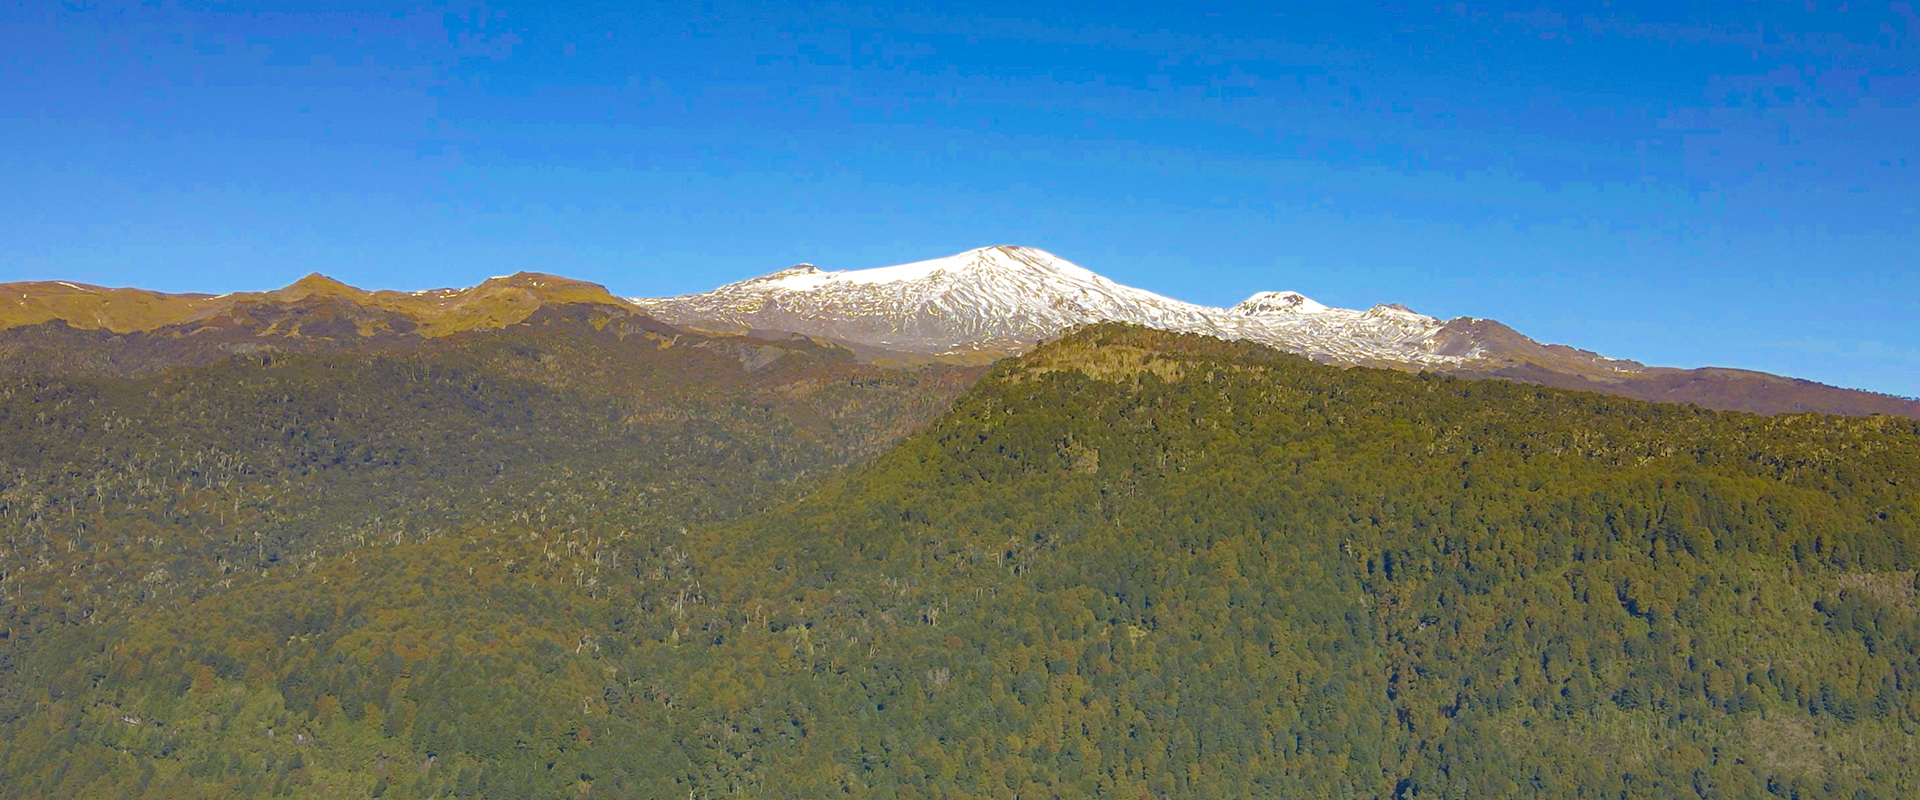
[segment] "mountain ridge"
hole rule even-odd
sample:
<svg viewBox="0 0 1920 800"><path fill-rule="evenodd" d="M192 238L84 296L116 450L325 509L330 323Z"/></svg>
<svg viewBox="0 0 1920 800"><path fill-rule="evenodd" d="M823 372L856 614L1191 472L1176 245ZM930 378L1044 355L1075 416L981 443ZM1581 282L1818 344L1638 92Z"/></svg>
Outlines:
<svg viewBox="0 0 1920 800"><path fill-rule="evenodd" d="M636 305L669 322L698 328L787 330L935 357L986 351L1009 356L1080 325L1112 321L1227 339L1247 339L1336 364L1441 368L1461 366L1480 357L1472 345L1444 353L1438 336L1448 323L1387 303L1362 311L1327 307L1294 292L1261 292L1230 309L1202 306L1119 284L1043 250L1001 244L932 260L866 270L826 272L807 264L731 284L705 293L669 298L632 298Z"/></svg>
<svg viewBox="0 0 1920 800"><path fill-rule="evenodd" d="M598 284L542 273L524 271L507 276L493 277L465 289L446 288L412 291L359 289L315 271L280 289L215 295L200 293L171 294L136 288L111 288L61 281L42 281L0 284L0 330L60 320L75 328L103 330L118 334L146 332L218 318L223 314L240 315L270 306L295 304L305 301L344 301L359 307L397 314L409 320L421 335L429 338L477 328L499 328L519 321L544 305L583 302L626 307L630 305Z"/></svg>
<svg viewBox="0 0 1920 800"><path fill-rule="evenodd" d="M983 364L1018 353L1084 325L1113 321L1274 346L1325 363L1518 381L1644 399L1766 414L1809 412L1920 417L1920 401L1736 368L1659 368L1566 345L1541 343L1494 319L1468 317L1441 320L1389 302L1361 310L1329 307L1294 291L1262 291L1229 308L1204 307L1117 283L1072 262L1033 248L999 245L919 262L864 270L831 271L800 264L697 294L663 298L623 298L594 283L531 271L490 278L472 287L408 291L359 289L315 272L277 290L221 294L176 294L52 281L0 284L0 360L51 362L54 343L115 349L123 366L137 367L135 352L165 357L166 339L203 352L196 359L263 348L377 345L511 326L543 308L583 303L638 313L683 330L776 339L797 335L833 343L874 364Z"/></svg>

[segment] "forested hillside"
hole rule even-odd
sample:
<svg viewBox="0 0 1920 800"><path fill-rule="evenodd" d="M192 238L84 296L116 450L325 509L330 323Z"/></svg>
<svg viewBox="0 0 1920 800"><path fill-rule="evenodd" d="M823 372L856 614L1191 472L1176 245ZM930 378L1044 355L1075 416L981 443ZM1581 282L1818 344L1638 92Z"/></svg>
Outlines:
<svg viewBox="0 0 1920 800"><path fill-rule="evenodd" d="M928 794L1448 797L1905 797L1917 788L1911 736L1920 707L1914 593L1920 430L1912 420L1733 415L1513 385L1318 368L1260 349L1107 327L1086 332L996 371L939 426L806 503L734 533L727 571L764 576L741 585L735 604L773 595L815 644L815 671L848 678L808 684L835 698L821 704L859 717L838 761L885 766L822 777L819 786L907 783ZM797 773L830 750L807 752L775 772Z"/></svg>
<svg viewBox="0 0 1920 800"><path fill-rule="evenodd" d="M108 667L165 669L166 659L127 653L141 625L245 625L272 617L271 628L387 619L410 636L434 636L468 623L497 597L458 587L425 593L458 612L428 624L419 598L400 593L375 564L447 570L477 541L489 566L522 574L536 564L567 589L604 597L596 577L692 525L760 510L843 465L870 456L935 416L980 373L974 368L881 369L857 364L845 351L800 340L770 341L686 334L617 307L565 305L542 309L517 325L409 343L353 337L293 342L308 353L267 347L198 367L209 351L182 345L186 365L136 377L116 377L115 356L165 345L55 326L35 333L61 340L59 371L13 364L0 387L0 739L0 796L107 796L151 784L150 765L78 735L71 712L104 713L92 691L133 685ZM192 655L236 678L263 668L260 652L222 647ZM530 622L576 641L578 633L549 594L526 600ZM247 797L264 791L249 779L226 780L224 766L213 781L189 776L176 784L182 796L204 796L228 784ZM140 734L165 730L165 715L119 726ZM366 613L335 618L333 603L356 596ZM165 632L152 641L179 647Z"/></svg>
<svg viewBox="0 0 1920 800"><path fill-rule="evenodd" d="M833 351L793 342L770 358L739 340L702 340L699 363L578 371L596 334L674 354L671 334L543 330L537 318L497 333L452 335L443 349L369 359L317 355L137 378L39 380L0 398L6 436L5 591L11 620L0 726L0 786L8 797L815 797L1900 798L1920 794L1913 736L1920 719L1920 634L1913 563L1920 554L1920 422L1897 418L1755 417L1515 384L1322 367L1263 347L1100 325L998 365L933 424L840 476L825 476L942 405L971 373L830 365ZM648 402L603 403L650 374Z"/></svg>

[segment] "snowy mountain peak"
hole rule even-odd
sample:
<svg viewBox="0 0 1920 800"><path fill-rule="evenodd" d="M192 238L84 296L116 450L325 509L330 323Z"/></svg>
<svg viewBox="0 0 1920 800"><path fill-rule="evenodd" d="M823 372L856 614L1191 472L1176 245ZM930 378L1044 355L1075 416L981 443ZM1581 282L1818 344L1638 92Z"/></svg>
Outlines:
<svg viewBox="0 0 1920 800"><path fill-rule="evenodd" d="M978 271L991 271L1041 273L1068 276L1076 279L1099 278L1093 272L1043 250L1011 245L999 245L969 251L941 260L961 262L962 268Z"/></svg>
<svg viewBox="0 0 1920 800"><path fill-rule="evenodd" d="M665 322L713 331L767 330L799 333L897 352L937 355L1016 353L1079 326L1107 320L1166 330L1253 341L1325 360L1347 363L1426 367L1455 365L1480 353L1439 343L1440 321L1394 306L1378 306L1365 312L1324 306L1296 292L1262 292L1228 310L1192 304L1119 284L1044 250L1001 244L920 262L853 271L822 271L810 265L800 265L701 294L632 301Z"/></svg>
<svg viewBox="0 0 1920 800"><path fill-rule="evenodd" d="M1230 312L1244 315L1317 313L1326 311L1330 308L1313 300L1297 292L1291 291L1269 292L1257 293L1231 308Z"/></svg>
<svg viewBox="0 0 1920 800"><path fill-rule="evenodd" d="M1006 245L972 249L952 256L893 266L853 271L824 272L810 267L805 273L796 273L797 267L766 277L781 279L783 288L807 290L829 285L880 284L927 281L946 283L969 280L1036 279L1054 277L1082 281L1099 276L1042 250Z"/></svg>
<svg viewBox="0 0 1920 800"><path fill-rule="evenodd" d="M1402 304L1396 303L1382 303L1374 306L1365 312L1369 316L1377 318L1392 317L1407 317L1423 319L1434 319L1421 314Z"/></svg>

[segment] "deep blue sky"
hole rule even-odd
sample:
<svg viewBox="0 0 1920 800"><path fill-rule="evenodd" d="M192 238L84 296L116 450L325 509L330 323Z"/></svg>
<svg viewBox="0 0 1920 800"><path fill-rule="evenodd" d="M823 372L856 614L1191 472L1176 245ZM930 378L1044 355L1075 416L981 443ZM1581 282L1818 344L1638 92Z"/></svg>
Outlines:
<svg viewBox="0 0 1920 800"><path fill-rule="evenodd" d="M1348 308L1395 301L1433 315L1495 317L1534 337L1661 365L1735 365L1914 397L1920 385L1920 20L1912 3L1755 2L1377 6L1253 4L1206 13L1119 2L882 6L616 3L557 12L546 4L24 3L0 7L0 280L59 279L190 292L272 288L315 270L370 288L461 286L524 268L595 280L626 296L690 293L806 260L830 269L870 268L1005 242L1041 247L1120 281L1191 301L1229 305L1258 290L1293 289Z"/></svg>

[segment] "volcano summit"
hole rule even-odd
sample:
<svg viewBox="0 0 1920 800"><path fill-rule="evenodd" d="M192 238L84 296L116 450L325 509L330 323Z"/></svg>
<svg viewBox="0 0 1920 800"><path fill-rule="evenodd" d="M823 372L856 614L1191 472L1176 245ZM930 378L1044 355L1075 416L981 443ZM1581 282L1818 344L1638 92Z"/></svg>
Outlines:
<svg viewBox="0 0 1920 800"><path fill-rule="evenodd" d="M1520 352L1540 346L1524 337L1501 336L1483 320L1467 318L1445 321L1386 303L1363 311L1328 307L1294 292L1260 292L1231 308L1200 306L1119 284L1042 249L999 245L923 262L865 270L826 272L804 264L700 294L633 301L646 312L669 323L716 332L778 331L804 334L886 351L950 358L997 357L1017 353L1081 325L1114 320L1164 330L1257 342L1329 363L1454 371L1538 354ZM1634 371L1641 365L1588 355L1576 371L1604 375Z"/></svg>

